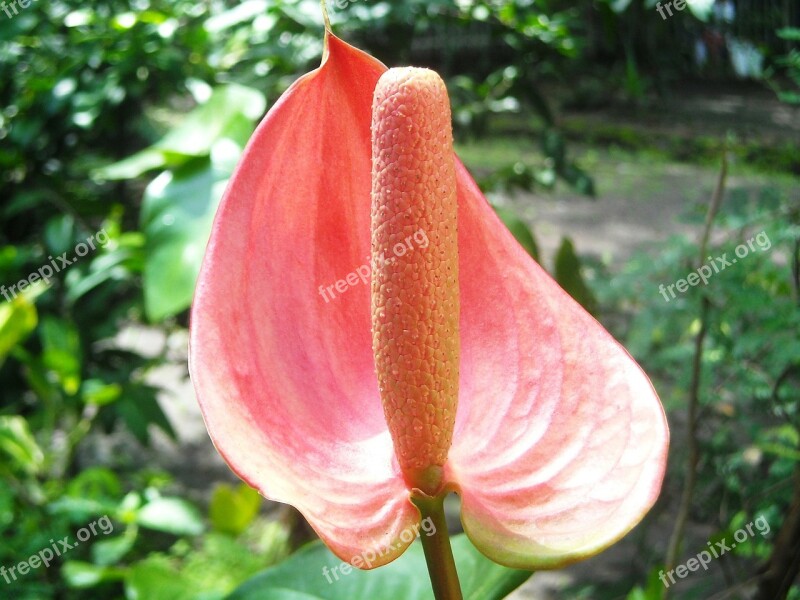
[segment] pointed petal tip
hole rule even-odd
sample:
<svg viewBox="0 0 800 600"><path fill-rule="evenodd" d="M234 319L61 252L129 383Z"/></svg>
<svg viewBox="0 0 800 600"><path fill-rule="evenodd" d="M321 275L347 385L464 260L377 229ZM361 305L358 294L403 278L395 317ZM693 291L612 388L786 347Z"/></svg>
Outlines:
<svg viewBox="0 0 800 600"><path fill-rule="evenodd" d="M327 32L328 47L321 67L297 80L272 107L252 137L222 199L205 256L192 307L190 373L205 422L215 446L235 473L267 498L296 507L335 554L347 561L373 550L378 555L374 567L394 559L406 548L397 537L419 517L393 459L392 444L380 405L370 342L369 286L355 285L344 293L333 287L334 298L319 296L318 289L336 282L362 264L369 253L370 109L373 88L385 66Z"/></svg>
<svg viewBox="0 0 800 600"><path fill-rule="evenodd" d="M327 4L326 0L320 0L321 4L321 8L323 16L325 31L325 40L327 44L327 40L328 34L332 33L331 25L327 8Z"/></svg>

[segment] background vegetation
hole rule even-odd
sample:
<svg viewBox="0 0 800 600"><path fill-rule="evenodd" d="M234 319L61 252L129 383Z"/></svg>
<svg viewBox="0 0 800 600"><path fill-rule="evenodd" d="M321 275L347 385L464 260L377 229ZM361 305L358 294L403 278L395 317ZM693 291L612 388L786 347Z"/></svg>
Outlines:
<svg viewBox="0 0 800 600"><path fill-rule="evenodd" d="M800 587L791 587L800 565L800 200L798 139L726 134L734 119L686 133L675 123L660 132L592 114L650 117L687 84L733 85L744 67L788 106L798 103L800 12L792 2L751 3L728 21L707 1L662 20L651 1L406 1L340 0L329 7L337 34L388 63L436 67L450 85L459 150L521 244L550 270L560 283L614 332L651 375L670 414L674 440L666 489L654 512L631 537L635 557L608 582L577 578L561 597L655 599L667 595L657 575L763 514L773 532L733 550L710 578L699 574L679 588L679 598L737 597L800 598ZM293 512L267 505L247 486L205 478L202 491L187 483L193 452L182 470L160 463L148 446L165 437L181 443L166 406L171 399L150 375L177 360L171 344L124 344L125 332L157 331L166 339L180 339L213 214L230 173L259 118L297 76L316 66L322 49L322 18L316 0L168 2L164 0L52 0L0 15L0 280L7 288L102 230L108 241L55 276L0 299L0 563L9 567L107 514L115 529L0 587L0 598L257 598L273 585L291 586L315 597L358 598L375 574L360 574L345 585L314 588L306 572L332 559L317 545L295 552L311 536ZM697 268L698 235L651 244L622 266L595 255L580 257L583 240L564 237L547 256L528 216L540 198L587 197L603 203L604 164L623 160L646 172L655 165L680 162L717 169L725 154L731 165L709 227L708 256L722 255L761 230L769 233L771 250L753 254L740 268L723 271L703 292L666 302L654 291ZM527 578L487 564L461 539L463 567L478 574L464 583L470 598L501 597ZM383 572L381 590L398 598L425 597L426 589L403 588L421 557L412 553ZM684 203L684 223L701 231L710 198L695 194ZM756 187L737 186L736 174L760 177ZM698 55L698 40L705 40L706 60Z"/></svg>

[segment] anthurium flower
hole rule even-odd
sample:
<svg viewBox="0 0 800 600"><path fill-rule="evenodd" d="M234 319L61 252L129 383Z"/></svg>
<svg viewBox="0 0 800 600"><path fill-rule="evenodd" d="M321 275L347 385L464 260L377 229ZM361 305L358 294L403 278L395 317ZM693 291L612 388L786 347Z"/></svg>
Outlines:
<svg viewBox="0 0 800 600"><path fill-rule="evenodd" d="M412 494L459 493L464 529L476 547L499 564L530 569L558 567L596 553L625 535L656 501L664 473L669 435L662 407L646 375L620 345L531 259L504 227L452 150L449 109L442 81L428 70L392 70L328 32L322 66L298 80L273 106L253 136L221 202L200 276L192 311L190 370L210 436L234 472L268 498L296 506L335 555L362 567L377 567L398 557L410 543L403 533L421 521ZM368 564L355 558L378 555Z"/></svg>

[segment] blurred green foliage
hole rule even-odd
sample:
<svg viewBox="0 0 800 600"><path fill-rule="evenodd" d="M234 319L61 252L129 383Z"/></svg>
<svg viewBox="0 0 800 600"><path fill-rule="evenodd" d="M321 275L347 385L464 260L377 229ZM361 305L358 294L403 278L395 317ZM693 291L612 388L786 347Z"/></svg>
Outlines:
<svg viewBox="0 0 800 600"><path fill-rule="evenodd" d="M776 70L780 70L784 72L786 77L791 85L792 89L783 89L779 83L772 82L773 87L781 100L790 104L800 105L800 48L798 48L798 42L800 42L800 27L786 27L778 31L777 34L780 38L794 44L787 54L779 57L776 61Z"/></svg>
<svg viewBox="0 0 800 600"><path fill-rule="evenodd" d="M741 566L768 560L785 513L792 504L793 485L800 462L800 343L800 280L797 275L800 262L800 206L789 192L767 187L761 189L731 188L716 220L714 243L708 247L709 261L719 266L723 257L737 261L713 273L706 284L711 302L711 319L701 363L700 422L698 437L701 446L698 485L692 506L692 519L715 527L714 539L733 538L733 532L762 515L770 525L771 536L757 535L735 548L727 560ZM696 241L676 236L655 251L638 255L618 274L609 278L601 267L591 282L601 305L618 313L608 320L623 324L615 333L656 382L665 382L658 390L669 414L680 415L688 396L695 337L699 327L699 304L703 289L691 287L683 294L660 293L659 288L685 278L698 267ZM686 443L673 437L669 479L684 481ZM680 597L708 597L707 582L699 578ZM706 548L686 546L681 556L689 557ZM702 223L704 206L687 218ZM658 599L661 595L638 596Z"/></svg>

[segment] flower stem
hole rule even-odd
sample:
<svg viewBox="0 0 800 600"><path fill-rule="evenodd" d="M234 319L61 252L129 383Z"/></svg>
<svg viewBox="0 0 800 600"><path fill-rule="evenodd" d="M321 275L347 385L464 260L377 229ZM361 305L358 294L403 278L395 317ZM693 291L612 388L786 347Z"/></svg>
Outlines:
<svg viewBox="0 0 800 600"><path fill-rule="evenodd" d="M444 510L444 492L432 497L425 494L419 490L414 490L411 496L411 500L420 511L422 522L429 518L433 525L433 533L426 535L420 536L435 598L439 600L462 600L462 595L450 542Z"/></svg>

